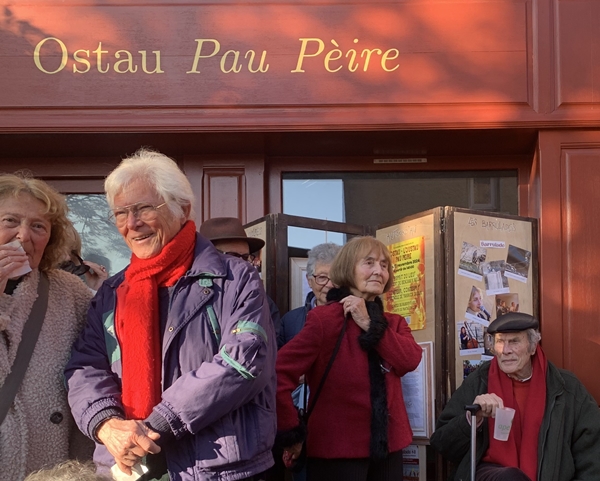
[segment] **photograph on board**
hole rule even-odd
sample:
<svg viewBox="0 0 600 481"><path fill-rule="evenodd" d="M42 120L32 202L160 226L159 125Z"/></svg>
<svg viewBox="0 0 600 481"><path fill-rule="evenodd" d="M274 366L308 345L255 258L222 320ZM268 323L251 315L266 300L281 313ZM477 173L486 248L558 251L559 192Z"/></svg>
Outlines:
<svg viewBox="0 0 600 481"><path fill-rule="evenodd" d="M501 315L506 314L510 312L519 312L519 298L518 294L514 293L510 293L506 294L499 294L495 296L496 314L496 318Z"/></svg>
<svg viewBox="0 0 600 481"><path fill-rule="evenodd" d="M482 271L485 282L486 290L486 295L490 295L506 293L510 292L508 279L505 275L505 260L496 260L494 261L486 262L482 264Z"/></svg>
<svg viewBox="0 0 600 481"><path fill-rule="evenodd" d="M494 357L493 350L493 340L492 335L487 333L487 327L485 327L483 336L484 340L483 347L484 345L484 351L481 357L482 360L490 360Z"/></svg>
<svg viewBox="0 0 600 481"><path fill-rule="evenodd" d="M484 360L463 360L463 379L465 379L473 372L478 368L483 361Z"/></svg>
<svg viewBox="0 0 600 481"><path fill-rule="evenodd" d="M487 252L486 248L477 247L467 242L463 241L458 270L458 274L480 281L482 280L482 273L481 264L486 261Z"/></svg>
<svg viewBox="0 0 600 481"><path fill-rule="evenodd" d="M491 314L485 304L486 302L481 289L476 286L472 286L468 300L465 314L465 318L474 321L478 322L486 326L489 325L491 318Z"/></svg>
<svg viewBox="0 0 600 481"><path fill-rule="evenodd" d="M510 278L523 282L527 282L532 253L529 251L509 244L505 268L505 275Z"/></svg>
<svg viewBox="0 0 600 481"><path fill-rule="evenodd" d="M457 324L457 333L459 345L459 351L461 356L484 354L484 349L483 344L484 340L483 336L484 328L480 323L473 321L465 321Z"/></svg>

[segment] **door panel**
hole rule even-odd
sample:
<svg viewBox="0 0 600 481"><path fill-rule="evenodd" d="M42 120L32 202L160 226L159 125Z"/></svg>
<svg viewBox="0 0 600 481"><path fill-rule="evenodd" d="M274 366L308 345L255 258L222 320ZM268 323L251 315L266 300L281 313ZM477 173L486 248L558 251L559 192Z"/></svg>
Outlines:
<svg viewBox="0 0 600 481"><path fill-rule="evenodd" d="M565 367L573 371L592 392L596 399L600 401L600 387L595 371L589 367L600 365L600 323L593 321L598 315L598 292L600 292L600 252L597 247L600 236L600 223L594 220L596 215L594 206L600 205L600 148L591 149L565 149L562 155L563 184L562 195L563 269L564 274L563 291L564 300L563 311L563 326L565 361Z"/></svg>

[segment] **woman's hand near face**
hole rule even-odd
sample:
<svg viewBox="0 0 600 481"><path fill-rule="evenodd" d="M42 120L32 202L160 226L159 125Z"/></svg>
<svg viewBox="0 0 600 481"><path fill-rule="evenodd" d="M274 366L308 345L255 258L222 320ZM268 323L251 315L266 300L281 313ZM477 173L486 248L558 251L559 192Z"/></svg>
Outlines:
<svg viewBox="0 0 600 481"><path fill-rule="evenodd" d="M345 316L350 315L355 322L362 330L367 331L369 328L371 320L368 313L364 299L356 296L350 295L339 301L343 306Z"/></svg>
<svg viewBox="0 0 600 481"><path fill-rule="evenodd" d="M97 291L105 280L109 277L105 267L93 262L89 261L84 261L83 263L91 268L89 271L84 274L86 283L89 287L95 291Z"/></svg>
<svg viewBox="0 0 600 481"><path fill-rule="evenodd" d="M160 435L146 426L142 421L136 420L124 420L115 418L111 418L104 422L97 431L97 437L106 447L115 460L120 470L129 475L131 474L131 467L138 463L142 457L149 453L157 454L162 449L154 442L160 438Z"/></svg>
<svg viewBox="0 0 600 481"><path fill-rule="evenodd" d="M4 292L8 279L12 278L12 273L25 265L28 261L27 254L17 247L6 245L0 245L0 292Z"/></svg>

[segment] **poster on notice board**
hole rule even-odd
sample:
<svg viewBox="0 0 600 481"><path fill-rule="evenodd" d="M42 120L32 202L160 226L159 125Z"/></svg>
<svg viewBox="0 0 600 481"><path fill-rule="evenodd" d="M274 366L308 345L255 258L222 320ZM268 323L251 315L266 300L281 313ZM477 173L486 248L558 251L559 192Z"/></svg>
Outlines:
<svg viewBox="0 0 600 481"><path fill-rule="evenodd" d="M493 359L492 337L487 332L488 325L500 315L510 312L522 312L534 314L534 294L532 253L534 249L533 225L531 219L499 216L495 217L488 213L466 212L453 212L454 262L454 299L456 382L457 388L464 378L479 366L481 362Z"/></svg>

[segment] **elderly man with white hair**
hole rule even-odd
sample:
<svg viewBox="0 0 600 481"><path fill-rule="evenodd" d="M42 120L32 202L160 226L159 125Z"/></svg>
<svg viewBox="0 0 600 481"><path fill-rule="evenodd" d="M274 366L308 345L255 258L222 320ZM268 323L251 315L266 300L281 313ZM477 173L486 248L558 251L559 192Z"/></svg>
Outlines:
<svg viewBox="0 0 600 481"><path fill-rule="evenodd" d="M93 461L100 467L113 467L113 473L131 475L132 470L148 470L141 480L182 481L258 481L273 463L271 448L275 435L275 376L276 340L263 287L257 271L248 263L217 251L211 242L197 233L193 217L194 196L189 181L173 160L160 153L142 149L121 163L106 179L105 187L113 221L133 254L127 268L104 282L91 304L86 327L75 344L65 372L71 409L79 428L97 443Z"/></svg>
<svg viewBox="0 0 600 481"><path fill-rule="evenodd" d="M458 465L451 480L470 480L470 420L465 413L465 405L477 404L482 407L477 414L477 481L551 481L600 480L600 411L597 404L578 379L570 372L557 368L547 360L539 344L540 338L538 320L528 314L513 312L498 317L487 329L493 337L494 359L482 365L468 377L452 397L438 420L431 444L446 457ZM496 410L505 406L516 410L507 442L493 438Z"/></svg>

